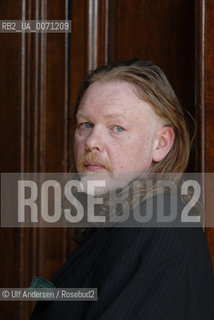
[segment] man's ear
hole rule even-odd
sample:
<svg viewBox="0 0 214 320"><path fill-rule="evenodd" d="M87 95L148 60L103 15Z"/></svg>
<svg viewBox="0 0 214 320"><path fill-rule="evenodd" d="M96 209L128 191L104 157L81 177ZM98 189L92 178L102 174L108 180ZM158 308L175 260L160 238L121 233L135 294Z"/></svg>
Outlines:
<svg viewBox="0 0 214 320"><path fill-rule="evenodd" d="M173 145L175 136L174 130L169 126L165 126L157 131L154 143L153 156L153 161L158 162L159 162L164 159L169 152Z"/></svg>

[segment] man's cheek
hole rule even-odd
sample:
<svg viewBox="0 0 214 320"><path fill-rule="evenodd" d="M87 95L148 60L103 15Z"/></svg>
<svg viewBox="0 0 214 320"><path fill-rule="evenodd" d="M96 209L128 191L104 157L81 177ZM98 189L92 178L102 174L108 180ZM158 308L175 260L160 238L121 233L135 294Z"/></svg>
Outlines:
<svg viewBox="0 0 214 320"><path fill-rule="evenodd" d="M74 144L74 152L77 152L78 153L82 151L80 150L84 150L85 143L84 142L82 139L75 139Z"/></svg>

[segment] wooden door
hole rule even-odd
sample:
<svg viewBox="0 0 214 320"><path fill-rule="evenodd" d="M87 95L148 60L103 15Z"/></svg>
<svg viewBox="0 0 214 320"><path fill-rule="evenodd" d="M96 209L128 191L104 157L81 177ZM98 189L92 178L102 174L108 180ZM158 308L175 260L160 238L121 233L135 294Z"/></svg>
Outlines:
<svg viewBox="0 0 214 320"><path fill-rule="evenodd" d="M195 119L199 128L192 151L189 170L213 172L214 154L213 125L213 107L212 80L214 71L213 62L214 48L212 31L214 8L211 0L74 0L54 0L50 1L34 0L19 0L15 1L3 0L0 4L0 20L72 19L72 34L0 34L1 43L0 56L0 84L1 128L1 172L67 172L73 163L72 122L74 106L80 85L88 70L105 63L136 57L151 61L160 66L167 75L184 107L188 109ZM35 274L50 279L76 245L71 241L70 229L54 228L28 229L0 228L0 239L1 261L0 267L1 279L1 287L27 287ZM6 319L28 319L33 307L33 303L21 302L0 302L0 317ZM214 263L214 229L210 228L206 230L211 255Z"/></svg>

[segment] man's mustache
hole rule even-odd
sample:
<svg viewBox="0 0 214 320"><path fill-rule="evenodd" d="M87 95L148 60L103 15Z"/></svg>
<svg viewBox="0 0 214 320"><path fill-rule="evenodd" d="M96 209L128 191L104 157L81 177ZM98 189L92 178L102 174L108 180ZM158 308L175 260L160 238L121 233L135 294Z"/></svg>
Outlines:
<svg viewBox="0 0 214 320"><path fill-rule="evenodd" d="M97 154L92 152L84 154L78 161L77 164L77 168L79 173L84 172L86 171L85 164L88 163L92 162L93 164L94 162L98 165L102 166L111 173L112 173L112 169L110 164L107 159L105 159L101 157Z"/></svg>

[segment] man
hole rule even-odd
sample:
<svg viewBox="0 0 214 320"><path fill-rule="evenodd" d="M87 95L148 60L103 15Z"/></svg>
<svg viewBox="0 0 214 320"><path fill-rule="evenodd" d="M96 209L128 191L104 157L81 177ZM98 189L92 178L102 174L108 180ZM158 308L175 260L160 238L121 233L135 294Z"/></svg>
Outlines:
<svg viewBox="0 0 214 320"><path fill-rule="evenodd" d="M52 280L56 287L85 288L98 288L98 301L63 301L38 303L34 311L31 319L93 319L154 320L161 319L168 320L177 319L181 320L214 319L213 301L214 297L214 283L209 255L203 231L199 228L98 228L91 236L86 227L79 239L82 243L68 259ZM102 178L106 184L96 190L95 196L106 195L110 191L130 185L137 179L156 173L174 173L174 181L178 181L180 176L187 166L190 149L190 140L182 109L164 74L158 67L139 59L102 67L89 74L80 93L75 113L76 123L74 153L77 171L81 174L84 188L90 179ZM142 213L145 209L145 200L140 207Z"/></svg>

